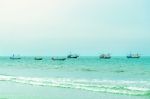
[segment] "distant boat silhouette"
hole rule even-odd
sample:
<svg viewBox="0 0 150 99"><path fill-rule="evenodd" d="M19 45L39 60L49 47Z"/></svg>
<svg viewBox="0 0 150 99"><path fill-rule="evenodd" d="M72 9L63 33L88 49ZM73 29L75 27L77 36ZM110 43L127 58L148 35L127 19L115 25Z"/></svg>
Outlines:
<svg viewBox="0 0 150 99"><path fill-rule="evenodd" d="M78 58L80 56L76 54L70 54L66 57L69 58Z"/></svg>
<svg viewBox="0 0 150 99"><path fill-rule="evenodd" d="M14 54L9 58L12 59L21 59L21 57L19 55L15 56Z"/></svg>
<svg viewBox="0 0 150 99"><path fill-rule="evenodd" d="M110 54L101 54L99 57L99 58L104 59L110 59L111 58Z"/></svg>
<svg viewBox="0 0 150 99"><path fill-rule="evenodd" d="M34 60L42 60L44 58L40 57L35 57Z"/></svg>
<svg viewBox="0 0 150 99"><path fill-rule="evenodd" d="M66 58L60 57L53 57L50 59L54 60L58 60L62 61L66 60Z"/></svg>
<svg viewBox="0 0 150 99"><path fill-rule="evenodd" d="M140 58L140 56L137 52L137 54L130 54L126 57L129 58Z"/></svg>

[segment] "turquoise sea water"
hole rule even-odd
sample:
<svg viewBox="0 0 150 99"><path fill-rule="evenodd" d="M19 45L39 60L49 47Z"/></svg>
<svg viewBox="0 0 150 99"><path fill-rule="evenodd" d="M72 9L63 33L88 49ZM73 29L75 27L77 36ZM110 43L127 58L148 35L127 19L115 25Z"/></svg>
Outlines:
<svg viewBox="0 0 150 99"><path fill-rule="evenodd" d="M10 60L9 57L0 57L0 98L13 99L51 99L49 98L58 99L84 99L82 98L91 99L121 99L119 98L126 99L150 99L150 57L142 57L139 59L128 59L125 57L114 57L111 59L100 59L97 57L80 57L77 59L68 59L64 61L53 61L48 57L43 57L43 60L34 60L34 57L24 57L20 60Z"/></svg>

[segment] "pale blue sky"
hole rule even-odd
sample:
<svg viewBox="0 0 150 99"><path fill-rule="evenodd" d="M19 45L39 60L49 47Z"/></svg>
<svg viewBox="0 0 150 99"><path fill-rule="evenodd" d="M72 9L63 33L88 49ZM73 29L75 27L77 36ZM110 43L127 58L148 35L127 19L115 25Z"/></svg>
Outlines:
<svg viewBox="0 0 150 99"><path fill-rule="evenodd" d="M24 55L67 55L70 51L82 55L98 55L101 53L109 52L113 55L125 55L131 52L138 52L143 55L150 55L150 27L150 0L1 0L0 3L0 55L9 55L13 53Z"/></svg>

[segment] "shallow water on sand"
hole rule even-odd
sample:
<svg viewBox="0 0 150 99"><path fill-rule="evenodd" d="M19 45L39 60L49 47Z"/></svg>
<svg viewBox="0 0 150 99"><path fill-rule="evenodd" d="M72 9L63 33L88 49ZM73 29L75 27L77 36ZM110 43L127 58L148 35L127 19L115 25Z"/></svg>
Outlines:
<svg viewBox="0 0 150 99"><path fill-rule="evenodd" d="M17 99L47 99L51 98L60 99L70 99L75 98L84 99L82 98L91 99L121 99L119 98L128 99L149 99L150 97L150 57L143 57L139 59L128 59L124 57L115 57L111 59L100 59L97 57L81 57L77 59L68 59L64 61L53 61L48 57L44 57L44 59L38 61L33 59L35 57L24 57L20 60L11 60L7 57L0 57L0 98Z"/></svg>

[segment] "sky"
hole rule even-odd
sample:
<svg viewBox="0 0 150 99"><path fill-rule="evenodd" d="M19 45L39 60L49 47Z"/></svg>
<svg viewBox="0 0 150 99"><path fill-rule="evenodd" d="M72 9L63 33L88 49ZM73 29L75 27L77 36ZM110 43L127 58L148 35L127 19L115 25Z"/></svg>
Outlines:
<svg viewBox="0 0 150 99"><path fill-rule="evenodd" d="M71 52L72 53L76 53L80 55L86 56L94 56L98 55L102 53L109 53L115 56L127 55L129 52L135 53L139 53L142 55L150 55L150 18L150 0L0 0L0 56L7 56L13 54L13 53L18 54L25 56L40 55L48 56L61 55L66 55Z"/></svg>

